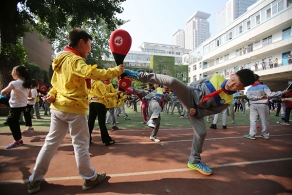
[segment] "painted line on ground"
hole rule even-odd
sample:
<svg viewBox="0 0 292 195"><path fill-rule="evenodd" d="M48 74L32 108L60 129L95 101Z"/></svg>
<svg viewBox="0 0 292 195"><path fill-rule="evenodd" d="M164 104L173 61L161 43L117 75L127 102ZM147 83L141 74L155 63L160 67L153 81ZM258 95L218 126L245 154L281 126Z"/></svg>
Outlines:
<svg viewBox="0 0 292 195"><path fill-rule="evenodd" d="M194 171L188 168L181 168L179 169L174 169L162 170L152 171L138 172L128 173L110 174L107 176L112 177L124 177L133 176L148 175L155 174L170 173L188 171ZM216 168L227 167L236 166L247 165L265 163L275 162L286 161L292 160L292 157L288 157L286 158L273 159L263 160L250 161L240 162L230 163L210 166L210 168ZM75 180L79 180L83 179L79 176L70 176L68 177L57 177L45 178L46 181L56 181ZM28 183L27 179L23 180L8 180L0 181L0 185L11 184L16 183L20 183L25 184L23 183Z"/></svg>
<svg viewBox="0 0 292 195"><path fill-rule="evenodd" d="M188 140L178 140L166 141L162 141L158 143L152 142L153 141L145 142L116 142L115 145L127 145L140 144L144 145L149 144L155 144L172 143L187 142L191 142L192 140L190 139ZM236 136L234 137L226 137L210 138L206 138L205 141L223 140L226 139L247 139L242 136ZM282 134L278 135L271 135L268 137L279 137L292 136L292 134ZM24 143L23 147L24 146L37 146L42 147L43 145L43 143L37 144L33 144L29 143L29 144ZM62 144L58 147L72 146L72 143L67 143L69 144ZM6 146L0 146L0 149L6 149ZM96 143L93 145L102 145L103 147L103 144L96 144ZM261 139L262 139L261 137L257 136L255 137Z"/></svg>

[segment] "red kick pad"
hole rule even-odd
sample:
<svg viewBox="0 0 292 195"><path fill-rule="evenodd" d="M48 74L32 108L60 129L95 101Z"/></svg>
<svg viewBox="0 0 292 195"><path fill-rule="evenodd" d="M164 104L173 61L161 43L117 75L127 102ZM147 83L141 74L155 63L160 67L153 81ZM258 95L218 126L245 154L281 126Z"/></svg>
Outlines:
<svg viewBox="0 0 292 195"><path fill-rule="evenodd" d="M122 29L118 29L114 31L113 31L110 37L110 48L112 52L113 53L120 54L126 56L129 51L131 47L132 39L129 33L126 31Z"/></svg>
<svg viewBox="0 0 292 195"><path fill-rule="evenodd" d="M127 78L120 78L118 82L118 86L125 91L125 90L131 86L131 79Z"/></svg>

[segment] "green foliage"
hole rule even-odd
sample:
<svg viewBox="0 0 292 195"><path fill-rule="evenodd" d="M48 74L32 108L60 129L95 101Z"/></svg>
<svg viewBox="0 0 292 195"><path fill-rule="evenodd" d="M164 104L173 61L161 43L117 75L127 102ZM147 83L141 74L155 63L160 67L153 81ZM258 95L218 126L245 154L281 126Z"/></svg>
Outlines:
<svg viewBox="0 0 292 195"><path fill-rule="evenodd" d="M134 88L137 89L142 89L146 88L146 83L141 82L136 80L132 81L134 85Z"/></svg>
<svg viewBox="0 0 292 195"><path fill-rule="evenodd" d="M111 32L126 22L115 17L117 13L122 13L123 9L120 4L126 0L79 0L75 1L69 0L54 1L34 0L25 1L21 0L1 0L0 13L1 50L0 57L0 77L2 81L0 84L0 88L7 85L11 79L9 73L15 64L23 62L25 58L24 51L16 44L18 39L25 36L26 33L35 30L43 36L51 40L52 42L56 40L55 45L61 40L60 44L67 41L68 37L66 33L76 27L79 27L89 31L93 34L96 43L93 43L92 52L90 55L92 59L100 60L102 55L108 54L108 39ZM8 44L15 45L14 48Z"/></svg>
<svg viewBox="0 0 292 195"><path fill-rule="evenodd" d="M186 84L188 83L188 66L186 65L175 65L174 68L174 77L175 77L180 80Z"/></svg>
<svg viewBox="0 0 292 195"><path fill-rule="evenodd" d="M112 78L110 81L115 88L119 87L118 86L118 79L116 78Z"/></svg>
<svg viewBox="0 0 292 195"><path fill-rule="evenodd" d="M6 44L5 47L1 47L0 53L7 59L5 60L12 61L16 61L20 63L18 64L21 64L25 62L27 54L25 49L22 44L18 44L20 43L16 44Z"/></svg>
<svg viewBox="0 0 292 195"><path fill-rule="evenodd" d="M65 26L76 27L81 27L85 21L91 21L97 26L103 19L108 29L113 30L119 26L123 24L123 21L117 18L115 14L123 12L123 8L119 5L126 0L117 0L113 1L103 0L94 1L88 0L81 0L75 1L69 0L55 1L51 1L32 0L28 1L21 1L19 5L22 9L24 11L29 14L32 24L40 33L49 38L53 40L58 39L57 35L60 29Z"/></svg>
<svg viewBox="0 0 292 195"><path fill-rule="evenodd" d="M174 75L175 57L165 56L161 56L153 55L150 60L150 67L154 69L152 70L156 73L161 74L165 74L170 76L174 76Z"/></svg>
<svg viewBox="0 0 292 195"><path fill-rule="evenodd" d="M24 62L24 66L29 70L31 77L37 81L40 81L46 83L44 84L49 84L50 82L50 80L49 80L47 71L46 71L41 68L36 64L34 63Z"/></svg>

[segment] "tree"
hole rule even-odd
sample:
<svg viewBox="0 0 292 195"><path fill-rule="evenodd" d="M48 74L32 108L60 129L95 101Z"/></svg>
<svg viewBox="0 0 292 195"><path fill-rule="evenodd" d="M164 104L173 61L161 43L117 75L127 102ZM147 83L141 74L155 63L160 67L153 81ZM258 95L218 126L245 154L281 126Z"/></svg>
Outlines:
<svg viewBox="0 0 292 195"><path fill-rule="evenodd" d="M19 42L21 38L27 33L35 29L42 35L49 38L52 42L58 39L59 33L65 27L69 25L71 27L80 27L87 24L90 30L90 23L97 25L104 24L109 33L125 22L117 18L115 13L122 13L123 9L120 5L126 0L64 0L60 1L54 0L31 0L27 1L23 0L1 0L0 13L1 50L0 51L0 88L6 87L12 78L10 75L12 68L16 65L22 64L25 57L25 53L23 48Z"/></svg>

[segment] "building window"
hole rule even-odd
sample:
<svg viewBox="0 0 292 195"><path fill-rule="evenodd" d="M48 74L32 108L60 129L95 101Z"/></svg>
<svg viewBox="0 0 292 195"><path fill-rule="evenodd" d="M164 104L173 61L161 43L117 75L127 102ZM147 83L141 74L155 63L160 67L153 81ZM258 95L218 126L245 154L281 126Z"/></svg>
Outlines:
<svg viewBox="0 0 292 195"><path fill-rule="evenodd" d="M237 50L236 51L236 56L241 56L242 54L242 48L241 48Z"/></svg>
<svg viewBox="0 0 292 195"><path fill-rule="evenodd" d="M277 3L273 3L272 8L272 15L275 15L277 12Z"/></svg>
<svg viewBox="0 0 292 195"><path fill-rule="evenodd" d="M193 65L193 70L196 70L196 65Z"/></svg>
<svg viewBox="0 0 292 195"><path fill-rule="evenodd" d="M270 36L268 37L263 39L263 41L262 45L265 46L266 46L272 43L272 36Z"/></svg>
<svg viewBox="0 0 292 195"><path fill-rule="evenodd" d="M249 31L250 27L250 21L247 21L247 28Z"/></svg>
<svg viewBox="0 0 292 195"><path fill-rule="evenodd" d="M229 58L229 54L226 54L224 57L225 60L228 60Z"/></svg>
<svg viewBox="0 0 292 195"><path fill-rule="evenodd" d="M256 18L256 24L260 24L260 15L257 15Z"/></svg>
<svg viewBox="0 0 292 195"><path fill-rule="evenodd" d="M291 37L291 27L287 28L282 31L282 37L283 41L285 39L287 39Z"/></svg>
<svg viewBox="0 0 292 195"><path fill-rule="evenodd" d="M266 10L266 17L268 20L271 16L271 8L270 8Z"/></svg>
<svg viewBox="0 0 292 195"><path fill-rule="evenodd" d="M226 35L228 35L227 40L231 40L232 38L232 32L230 32Z"/></svg>
<svg viewBox="0 0 292 195"><path fill-rule="evenodd" d="M292 6L292 0L287 0L287 7L288 7Z"/></svg>
<svg viewBox="0 0 292 195"><path fill-rule="evenodd" d="M193 81L197 81L197 79L196 75L194 76L193 77Z"/></svg>
<svg viewBox="0 0 292 195"><path fill-rule="evenodd" d="M253 50L253 44L249 44L251 45L248 45L248 48L247 53L254 51Z"/></svg>
<svg viewBox="0 0 292 195"><path fill-rule="evenodd" d="M220 46L220 40L217 40L216 43L217 43L217 47Z"/></svg>
<svg viewBox="0 0 292 195"><path fill-rule="evenodd" d="M242 33L242 26L239 26L239 34Z"/></svg>
<svg viewBox="0 0 292 195"><path fill-rule="evenodd" d="M278 12L282 11L284 7L284 5L283 0L281 0L278 4Z"/></svg>

